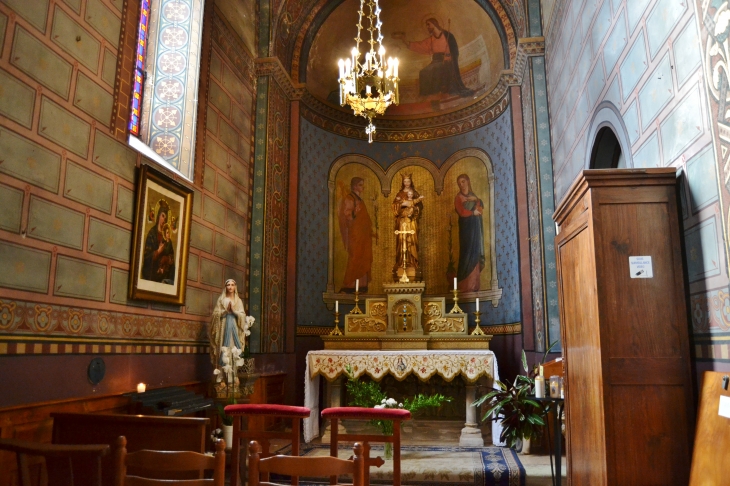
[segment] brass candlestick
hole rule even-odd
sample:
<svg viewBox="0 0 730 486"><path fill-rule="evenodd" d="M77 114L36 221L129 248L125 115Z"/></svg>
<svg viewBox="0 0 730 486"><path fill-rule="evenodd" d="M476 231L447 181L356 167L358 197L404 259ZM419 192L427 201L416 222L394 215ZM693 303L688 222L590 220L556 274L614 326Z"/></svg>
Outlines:
<svg viewBox="0 0 730 486"><path fill-rule="evenodd" d="M451 314L455 314L458 313L462 314L464 313L462 309L458 306L458 294L459 290L455 289L451 291L454 295L453 299L454 301L454 305L450 312Z"/></svg>
<svg viewBox="0 0 730 486"><path fill-rule="evenodd" d="M339 312L335 312L335 326L333 330L328 334L331 336L340 336L343 334L342 333L339 328L339 317L340 313Z"/></svg>
<svg viewBox="0 0 730 486"><path fill-rule="evenodd" d="M470 333L471 335L480 336L484 336L485 334L482 330L479 325L481 312L479 311L474 311L476 326L474 330Z"/></svg>
<svg viewBox="0 0 730 486"><path fill-rule="evenodd" d="M350 314L362 314L362 312L359 307L359 291L355 290L355 304L354 308L350 311Z"/></svg>

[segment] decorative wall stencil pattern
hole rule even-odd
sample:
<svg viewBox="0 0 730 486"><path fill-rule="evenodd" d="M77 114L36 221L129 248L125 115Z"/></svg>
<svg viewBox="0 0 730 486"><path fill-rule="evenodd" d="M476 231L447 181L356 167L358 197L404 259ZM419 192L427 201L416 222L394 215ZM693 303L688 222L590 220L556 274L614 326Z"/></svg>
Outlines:
<svg viewBox="0 0 730 486"><path fill-rule="evenodd" d="M560 323L559 318L557 281L554 244L555 232L555 226L552 216L555 209L555 201L552 184L553 176L553 163L547 99L547 88L544 61L544 57L533 57L531 61L532 84L533 88L535 120L536 148L538 174L537 187L540 191L538 197L540 216L540 229L543 255L542 262L543 274L541 279L544 286L543 308L545 312L546 327L545 346L555 341L560 341ZM562 349L558 344L554 351Z"/></svg>
<svg viewBox="0 0 730 486"><path fill-rule="evenodd" d="M288 204L289 158L290 104L283 90L276 81L269 84L268 97L269 104L268 119L268 139L265 199L266 216L264 226L265 235L264 260L264 274L262 304L266 311L261 320L262 333L261 352L284 352L284 308L286 300L286 273L288 238Z"/></svg>
<svg viewBox="0 0 730 486"><path fill-rule="evenodd" d="M728 234L730 211L730 117L728 111L730 80L728 76L728 64L730 60L730 43L728 39L730 27L725 20L730 13L730 5L727 1L711 2L703 2L697 1L696 6L702 11L701 24L701 41L704 57L703 61L706 81L705 85L709 98L709 109L719 177L720 206L725 248L726 254L730 248L730 241Z"/></svg>
<svg viewBox="0 0 730 486"><path fill-rule="evenodd" d="M19 102L1 103L14 117L0 116L0 149L2 153L0 203L5 215L0 220L0 352L8 354L129 353L207 353L206 324L213 295L219 296L224 278L235 277L242 292L246 286L250 200L250 153L253 100L251 78L242 75L235 62L253 69L253 60L240 53L232 59L213 41L211 81L220 87L221 96L230 98L230 110L224 114L213 108L206 139L216 150L206 150L207 177L214 183L208 188L197 188L192 209L198 246L191 251L194 267L189 270L186 306L166 306L127 299L129 246L131 239L135 170L142 156L110 136L94 117L99 115L78 100L81 85L112 92L105 74L108 58L114 60L121 55L98 29L118 34L121 21L105 1L88 1L85 8L99 11L110 24L90 23L61 4L45 2L51 13L62 11L72 19L54 24L56 38L43 35L16 16L14 4L0 3L0 40L6 53L20 42L24 54L38 65L32 67L21 59L0 61L0 91L19 94ZM66 66L83 65L83 84L77 83L73 98L53 95L53 99L37 94L51 91L42 83L65 84L74 80ZM85 49L70 48L76 41L65 38L70 31L104 47L104 63L98 63L101 52L92 60ZM29 76L42 68L38 60L47 58L61 68L51 74L57 78ZM204 200L222 210L215 224L204 218ZM215 274L202 272L200 261L212 262L219 271ZM235 46L235 35L223 29L218 37ZM9 14L15 20L7 31L4 26ZM223 143L222 138L235 141L233 149ZM25 396L24 389L12 390L19 397ZM23 93L34 93L29 104ZM39 9L39 2L32 2L33 9ZM59 367L67 362L59 356Z"/></svg>
<svg viewBox="0 0 730 486"><path fill-rule="evenodd" d="M256 119L254 157L254 174L251 185L253 190L252 196L250 265L249 288L250 293L249 314L256 318L257 322L262 323L263 307L262 289L264 285L264 262L263 255L265 247L264 231L266 186L267 155L268 123L263 121L268 119L268 112L269 108L268 97L270 78L263 76L257 79L256 100ZM254 352L262 348L262 325L252 327L249 345Z"/></svg>
<svg viewBox="0 0 730 486"><path fill-rule="evenodd" d="M330 166L339 156L355 153L370 157L386 169L398 160L408 157L425 157L439 167L454 153L469 147L480 148L488 154L494 166L495 182L495 215L497 266L500 287L504 290L498 308L487 305L482 307L482 324L502 324L520 321L519 276L516 211L515 204L511 116L508 110L490 124L470 132L436 141L405 143L374 143L344 138L323 130L306 121L301 121L300 142L300 153L297 269L297 325L329 325L332 317L321 298L327 284L328 231L327 233L329 203L327 181Z"/></svg>
<svg viewBox="0 0 730 486"><path fill-rule="evenodd" d="M107 354L209 354L209 346L201 346L142 344L116 344L112 341L95 342L71 343L66 340L60 340L56 342L47 341L37 342L31 338L23 341L7 341L0 335L0 355L67 355L90 354L94 355Z"/></svg>
<svg viewBox="0 0 730 486"><path fill-rule="evenodd" d="M0 339L10 337L16 338L23 336L31 340L35 337L44 336L59 339L65 338L99 338L117 340L140 340L173 341L190 345L197 343L207 343L206 323L197 321L127 313L56 305L46 305L28 301L8 300L2 299L0 303Z"/></svg>
<svg viewBox="0 0 730 486"><path fill-rule="evenodd" d="M537 164L534 122L533 87L532 76L527 76L521 90L522 98L524 136L529 228L531 289L532 290L535 349L541 351L545 349L545 340L546 328L544 304L543 257L543 246L541 236L540 189L540 177Z"/></svg>

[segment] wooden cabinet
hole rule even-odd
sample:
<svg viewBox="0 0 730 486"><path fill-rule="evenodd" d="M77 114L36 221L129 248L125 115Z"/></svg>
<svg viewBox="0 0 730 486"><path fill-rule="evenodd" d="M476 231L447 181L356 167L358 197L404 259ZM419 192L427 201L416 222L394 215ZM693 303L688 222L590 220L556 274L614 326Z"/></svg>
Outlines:
<svg viewBox="0 0 730 486"><path fill-rule="evenodd" d="M567 458L569 485L651 485L688 484L694 417L689 350L689 329L686 304L675 168L647 169L585 170L571 187L554 215L558 230L555 242L565 377ZM640 269L631 270L630 257L651 256L652 278L645 278Z"/></svg>

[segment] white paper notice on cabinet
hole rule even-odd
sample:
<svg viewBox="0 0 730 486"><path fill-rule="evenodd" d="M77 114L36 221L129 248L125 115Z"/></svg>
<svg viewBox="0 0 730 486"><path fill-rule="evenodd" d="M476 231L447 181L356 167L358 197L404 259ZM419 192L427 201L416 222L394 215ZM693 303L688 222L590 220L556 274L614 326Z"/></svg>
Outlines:
<svg viewBox="0 0 730 486"><path fill-rule="evenodd" d="M653 278L653 273L651 256L629 256L630 278Z"/></svg>
<svg viewBox="0 0 730 486"><path fill-rule="evenodd" d="M720 398L719 411L719 415L725 417L730 418L730 397L721 395Z"/></svg>

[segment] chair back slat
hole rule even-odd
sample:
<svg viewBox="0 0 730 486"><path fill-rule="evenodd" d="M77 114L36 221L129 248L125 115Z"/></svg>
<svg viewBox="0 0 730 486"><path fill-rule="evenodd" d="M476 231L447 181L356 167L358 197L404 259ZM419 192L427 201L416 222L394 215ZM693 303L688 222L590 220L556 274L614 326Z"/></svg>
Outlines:
<svg viewBox="0 0 730 486"><path fill-rule="evenodd" d="M310 457L302 456L296 457L290 456L279 455L268 458L261 459L259 463L259 472L274 472L285 475L310 476L324 476L348 474L353 472L353 461L346 460L327 456L323 457Z"/></svg>
<svg viewBox="0 0 730 486"><path fill-rule="evenodd" d="M352 475L352 486L364 486L368 472L364 458L362 444L356 442L353 448L354 454L352 461L329 456L321 457L293 456L277 456L261 459L260 455L262 450L260 445L254 440L249 445L249 486L271 485L274 483L260 482L261 473L269 474L274 473L291 476L304 477L334 477L345 474Z"/></svg>
<svg viewBox="0 0 730 486"><path fill-rule="evenodd" d="M127 454L126 459L126 466L147 469L153 469L159 471L186 471L206 469L213 469L215 466L215 458L212 456L205 456L198 453L187 451L178 452L176 451L155 451L147 449Z"/></svg>
<svg viewBox="0 0 730 486"><path fill-rule="evenodd" d="M127 476L125 479L125 486L156 486L165 485L188 486L210 486L212 479L199 479L165 480L145 478L137 476Z"/></svg>
<svg viewBox="0 0 730 486"><path fill-rule="evenodd" d="M126 450L126 437L120 436L116 441L115 457L116 469L115 486L224 486L225 474L225 441L219 440L216 444L216 452L214 457L194 452L184 451L159 451L143 450L128 454ZM199 470L201 479L169 479L147 478L136 475L148 471L171 473ZM202 472L207 469L213 469L213 479L202 479ZM134 475L127 475L127 467L133 468Z"/></svg>

